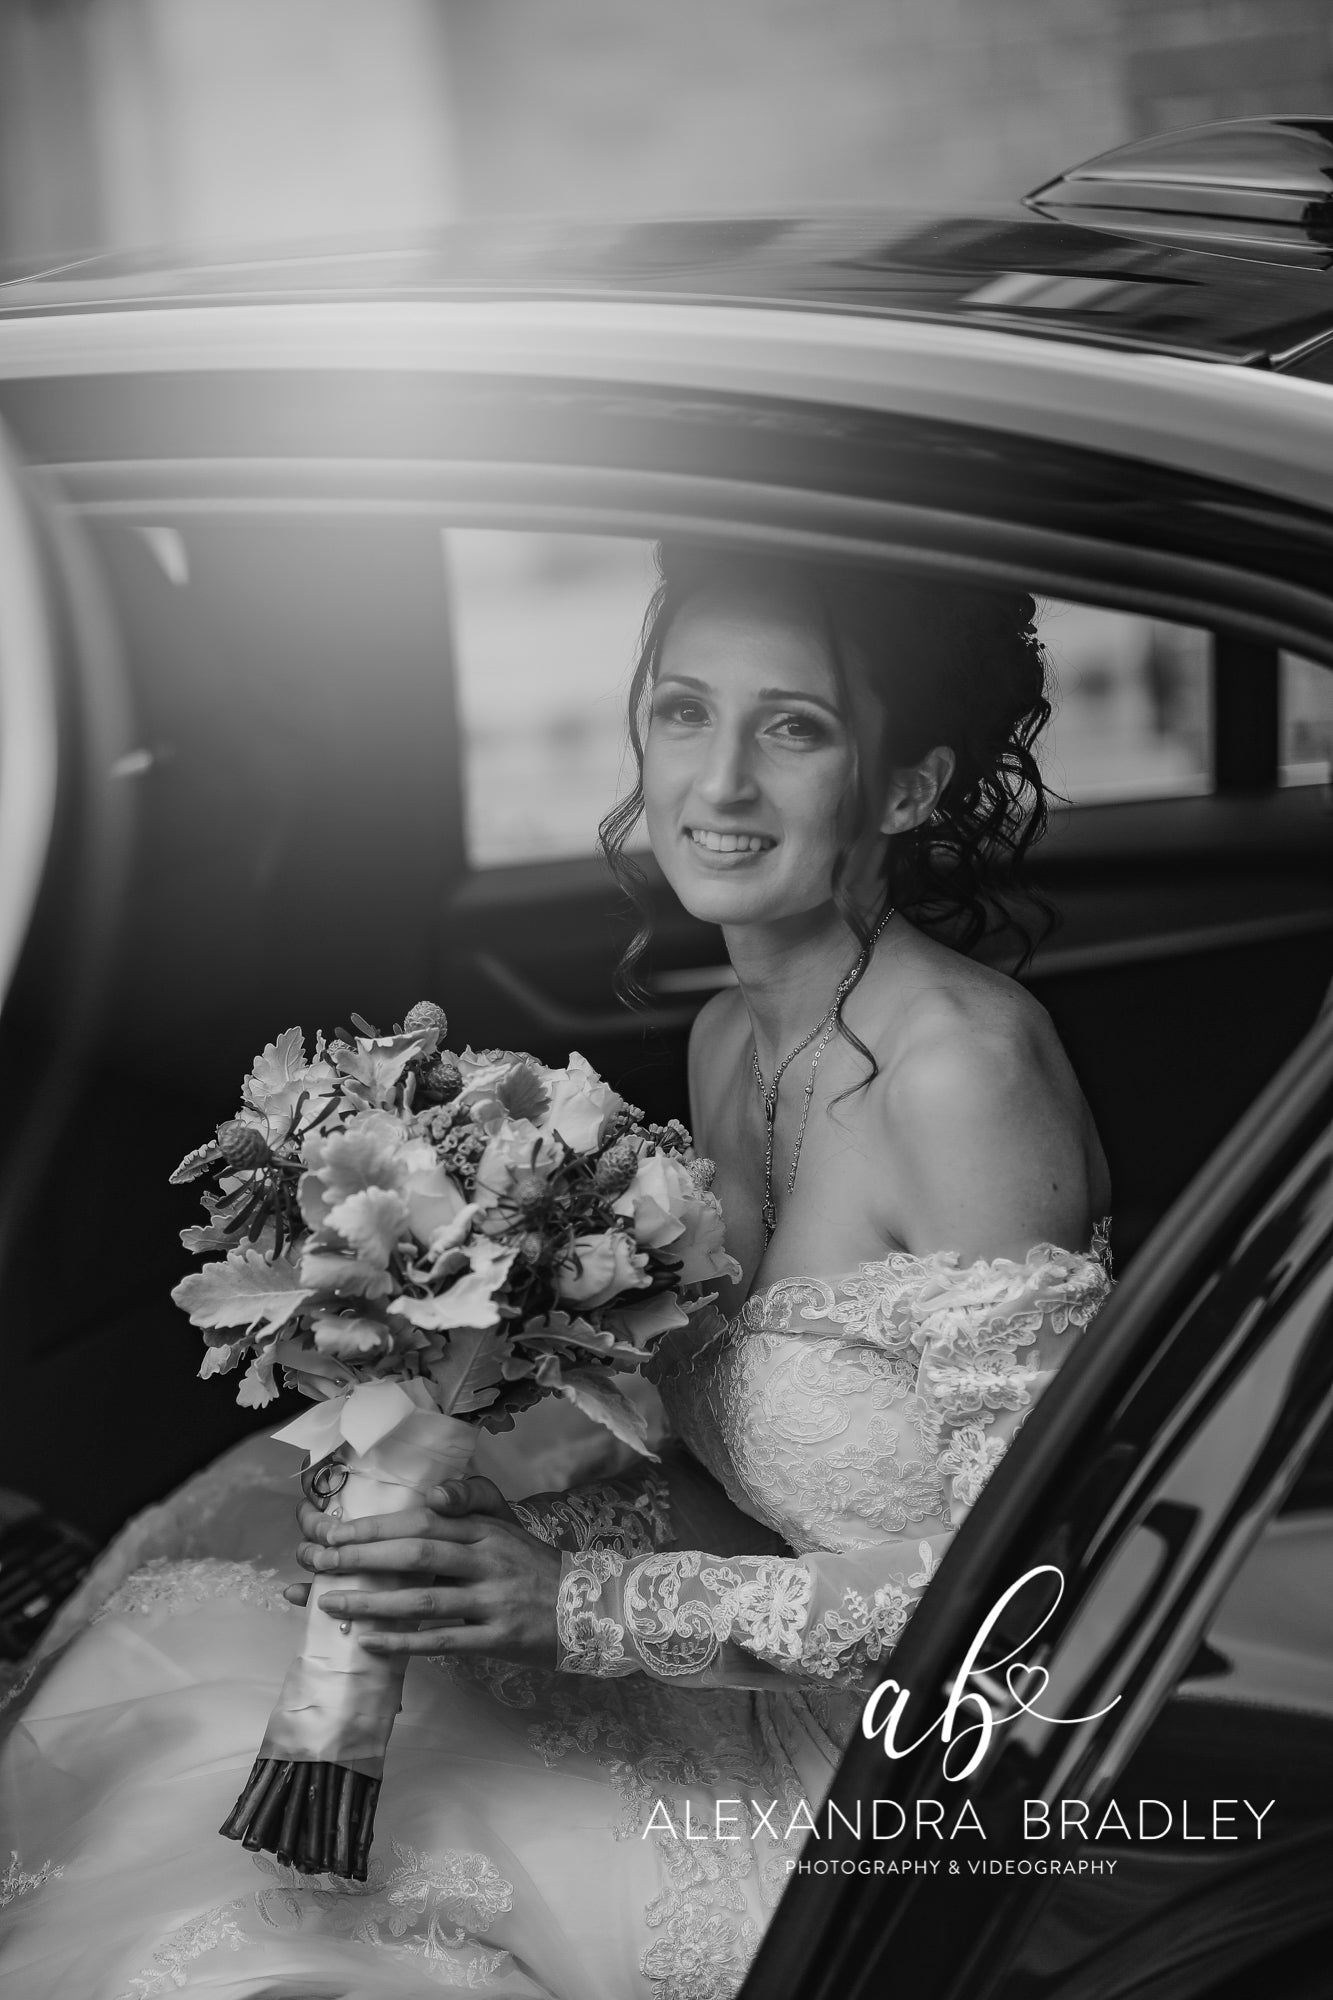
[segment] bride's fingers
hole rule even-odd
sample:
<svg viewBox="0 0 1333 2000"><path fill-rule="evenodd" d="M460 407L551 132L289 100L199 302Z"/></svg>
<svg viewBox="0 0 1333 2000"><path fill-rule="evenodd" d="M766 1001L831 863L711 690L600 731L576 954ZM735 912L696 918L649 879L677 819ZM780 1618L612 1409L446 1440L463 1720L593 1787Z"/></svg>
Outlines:
<svg viewBox="0 0 1333 2000"><path fill-rule="evenodd" d="M422 1505L391 1514L333 1521L318 1539L330 1547L408 1539L441 1540L460 1543L472 1541L485 1531L484 1524L469 1517L450 1518Z"/></svg>
<svg viewBox="0 0 1333 2000"><path fill-rule="evenodd" d="M451 1541L422 1536L391 1540L371 1540L333 1547L302 1543L297 1552L301 1565L321 1575L343 1572L387 1571L441 1577L452 1576L473 1577L485 1567L473 1541Z"/></svg>
<svg viewBox="0 0 1333 2000"><path fill-rule="evenodd" d="M296 1606L303 1607L308 1603L309 1594L311 1586L307 1583L298 1583L284 1587L282 1594L286 1600Z"/></svg>
<svg viewBox="0 0 1333 2000"><path fill-rule="evenodd" d="M342 1591L321 1593L320 1607L332 1616L354 1619L366 1618L409 1621L413 1631L422 1619L436 1621L477 1615L481 1607L475 1590L445 1587L394 1589L379 1591Z"/></svg>
<svg viewBox="0 0 1333 2000"><path fill-rule="evenodd" d="M369 1631L358 1635L358 1643L367 1650L379 1654L422 1655L471 1652L504 1657L503 1637L498 1628L482 1623L460 1623L389 1632Z"/></svg>
<svg viewBox="0 0 1333 2000"><path fill-rule="evenodd" d="M493 1481L481 1475L472 1475L453 1480L431 1490L428 1496L429 1504L438 1514L449 1516L476 1514L516 1521L513 1509Z"/></svg>

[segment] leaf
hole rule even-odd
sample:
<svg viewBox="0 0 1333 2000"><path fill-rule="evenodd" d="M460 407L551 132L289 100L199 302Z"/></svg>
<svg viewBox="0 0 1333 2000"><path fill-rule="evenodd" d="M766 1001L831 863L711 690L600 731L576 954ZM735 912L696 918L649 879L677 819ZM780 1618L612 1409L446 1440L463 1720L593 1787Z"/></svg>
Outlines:
<svg viewBox="0 0 1333 2000"><path fill-rule="evenodd" d="M306 1067L303 1036L299 1026L286 1030L273 1042L267 1045L256 1059L243 1087L243 1095L258 1108L263 1108L263 1100L284 1090L287 1085L300 1079Z"/></svg>
<svg viewBox="0 0 1333 2000"><path fill-rule="evenodd" d="M462 1415L493 1402L502 1378L502 1365L508 1352L508 1344L504 1337L492 1329L462 1328L451 1334L444 1357L429 1368L441 1409L445 1414Z"/></svg>
<svg viewBox="0 0 1333 2000"><path fill-rule="evenodd" d="M236 1399L239 1406L250 1408L261 1408L277 1399L278 1391L274 1384L272 1367L257 1360L252 1362L241 1382Z"/></svg>
<svg viewBox="0 0 1333 2000"><path fill-rule="evenodd" d="M310 1290L298 1285L296 1268L288 1258L270 1259L256 1249L234 1249L224 1261L207 1265L199 1272L185 1277L170 1294L198 1328L242 1326L252 1332L261 1327L272 1331L292 1317L311 1295Z"/></svg>
<svg viewBox="0 0 1333 2000"><path fill-rule="evenodd" d="M642 1414L607 1377L607 1371L599 1368L576 1368L563 1371L558 1390L586 1416L610 1430L615 1437L641 1455L655 1460L658 1456L648 1449L646 1420Z"/></svg>
<svg viewBox="0 0 1333 2000"><path fill-rule="evenodd" d="M215 1375L231 1372L239 1363L244 1354L247 1342L242 1341L226 1344L209 1346L198 1372L199 1379L208 1379Z"/></svg>
<svg viewBox="0 0 1333 2000"><path fill-rule="evenodd" d="M169 1185L180 1185L198 1178L223 1159L222 1152L215 1142L209 1141L189 1152L169 1177Z"/></svg>
<svg viewBox="0 0 1333 2000"><path fill-rule="evenodd" d="M496 1086L495 1095L505 1114L515 1120L539 1121L550 1107L550 1092L534 1062L524 1059Z"/></svg>
<svg viewBox="0 0 1333 2000"><path fill-rule="evenodd" d="M236 1238L230 1231L221 1227L216 1222L205 1226L193 1225L180 1231L180 1240L184 1248L191 1253L200 1254L214 1250L226 1251L236 1246Z"/></svg>
<svg viewBox="0 0 1333 2000"><path fill-rule="evenodd" d="M423 1035L410 1035L369 1041L362 1038L355 1047L337 1051L336 1062L338 1072L353 1088L353 1093L375 1109L389 1106L406 1065L422 1052Z"/></svg>

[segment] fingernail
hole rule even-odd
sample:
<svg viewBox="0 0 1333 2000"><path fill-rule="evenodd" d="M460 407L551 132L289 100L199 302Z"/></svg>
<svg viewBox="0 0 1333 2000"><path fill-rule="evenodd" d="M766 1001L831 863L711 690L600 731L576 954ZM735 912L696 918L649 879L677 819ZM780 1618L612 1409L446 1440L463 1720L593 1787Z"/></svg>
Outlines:
<svg viewBox="0 0 1333 2000"><path fill-rule="evenodd" d="M332 1550L321 1547L313 1549L311 1560L314 1567L321 1570L336 1567L336 1556Z"/></svg>
<svg viewBox="0 0 1333 2000"><path fill-rule="evenodd" d="M320 1597L320 1608L330 1613L341 1612L345 1609L345 1597L338 1593L326 1593Z"/></svg>
<svg viewBox="0 0 1333 2000"><path fill-rule="evenodd" d="M327 1543L331 1546L337 1546L350 1540L351 1536L349 1528L340 1525L336 1525L329 1528L326 1538Z"/></svg>

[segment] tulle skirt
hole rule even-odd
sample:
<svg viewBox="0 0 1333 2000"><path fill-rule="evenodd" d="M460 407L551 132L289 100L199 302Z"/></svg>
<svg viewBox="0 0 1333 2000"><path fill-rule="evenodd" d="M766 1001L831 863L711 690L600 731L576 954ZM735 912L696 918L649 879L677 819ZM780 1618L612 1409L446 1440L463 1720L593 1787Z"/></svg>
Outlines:
<svg viewBox="0 0 1333 2000"><path fill-rule="evenodd" d="M290 1458L268 1459L250 1445L131 1531L66 1618L30 1682L10 1703L0 1760L0 1876L0 1990L15 2000L137 2000L179 1992L255 2000L421 1996L455 1988L516 2000L718 2000L738 1987L800 1844L783 1833L800 1799L818 1805L838 1755L822 1719L801 1695L679 1688L639 1676L607 1682L486 1663L412 1661L387 1763L368 1882L303 1876L218 1835L252 1762L304 1621L280 1596L293 1575ZM778 1808L754 1830L750 1801Z"/></svg>

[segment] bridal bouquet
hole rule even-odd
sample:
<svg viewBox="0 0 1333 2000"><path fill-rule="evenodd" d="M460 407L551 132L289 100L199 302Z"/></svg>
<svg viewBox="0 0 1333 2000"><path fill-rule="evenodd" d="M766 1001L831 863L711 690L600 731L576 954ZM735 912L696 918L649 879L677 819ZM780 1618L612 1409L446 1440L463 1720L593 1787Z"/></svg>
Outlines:
<svg viewBox="0 0 1333 2000"><path fill-rule="evenodd" d="M683 1289L737 1270L723 1248L721 1210L683 1126L648 1124L576 1054L559 1070L518 1052L446 1050L443 1010L421 1002L387 1035L362 1022L307 1055L301 1031L292 1028L263 1050L243 1085L241 1110L177 1168L173 1183L211 1176L207 1224L181 1232L188 1251L222 1253L172 1292L206 1340L202 1377L243 1369L237 1401L256 1408L276 1398L279 1375L316 1405L275 1435L307 1452L315 1492L346 1519L409 1508L434 1485L467 1471L477 1427L508 1428L515 1413L545 1395L560 1395L639 1450L646 1448L642 1418L616 1385L617 1373L639 1368L660 1336L703 1302ZM318 1604L322 1588L384 1588L394 1580L341 1576L312 1584L303 1647L289 1673L248 1783L221 1831L302 1870L365 1878L384 1753L400 1702L405 1660L374 1656Z"/></svg>

